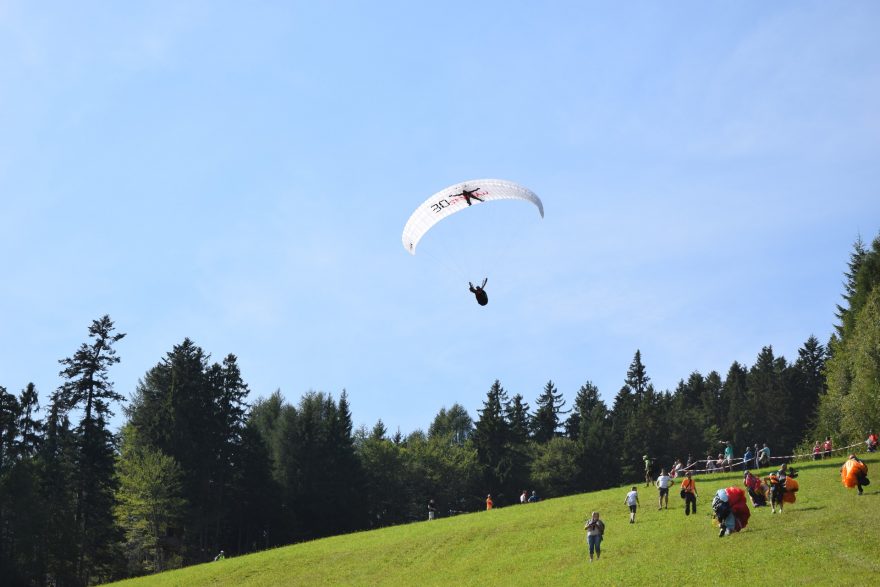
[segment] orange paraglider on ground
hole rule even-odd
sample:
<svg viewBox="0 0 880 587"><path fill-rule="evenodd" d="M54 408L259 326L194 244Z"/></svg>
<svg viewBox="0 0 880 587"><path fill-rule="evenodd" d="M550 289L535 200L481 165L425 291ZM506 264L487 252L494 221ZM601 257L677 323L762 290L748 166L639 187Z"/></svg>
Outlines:
<svg viewBox="0 0 880 587"><path fill-rule="evenodd" d="M785 491L783 495L783 501L786 503L794 503L796 500L796 493L799 489L799 485L797 481L790 476L785 480Z"/></svg>
<svg viewBox="0 0 880 587"><path fill-rule="evenodd" d="M870 483L867 477L867 465L863 462L853 453L841 468L841 476L843 485L848 488L856 487L860 496L863 492L862 487Z"/></svg>

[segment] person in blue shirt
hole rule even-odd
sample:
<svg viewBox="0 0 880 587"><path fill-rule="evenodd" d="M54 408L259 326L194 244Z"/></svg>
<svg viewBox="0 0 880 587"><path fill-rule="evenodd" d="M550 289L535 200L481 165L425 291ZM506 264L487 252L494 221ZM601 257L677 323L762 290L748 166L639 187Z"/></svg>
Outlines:
<svg viewBox="0 0 880 587"><path fill-rule="evenodd" d="M751 466L752 461L754 457L751 447L747 447L746 451L743 457L743 470L748 470Z"/></svg>
<svg viewBox="0 0 880 587"><path fill-rule="evenodd" d="M529 504L530 503L534 503L538 501L538 499L536 495L536 491L533 490L531 494L528 499Z"/></svg>

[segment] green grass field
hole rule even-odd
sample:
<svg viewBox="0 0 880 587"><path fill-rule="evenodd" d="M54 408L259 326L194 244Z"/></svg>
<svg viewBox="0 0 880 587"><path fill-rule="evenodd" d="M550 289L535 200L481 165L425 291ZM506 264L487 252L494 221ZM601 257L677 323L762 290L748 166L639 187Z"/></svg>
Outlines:
<svg viewBox="0 0 880 587"><path fill-rule="evenodd" d="M657 511L657 489L639 484L641 506L635 524L628 524L628 510L623 501L629 486L541 502L329 538L117 583L124 587L151 586L408 585L570 585L585 583L620 585L743 585L747 584L822 585L880 585L880 478L860 496L842 486L838 470L843 457L828 461L795 463L801 488L795 504L787 504L784 514L771 514L769 507L753 509L749 525L741 532L720 539L711 519L711 498L718 488L742 484L741 472L697 477L699 514L686 517L677 487L670 492L670 509ZM584 519L596 509L606 524L601 560L589 564L583 529ZM873 476L880 475L880 457L863 456Z"/></svg>

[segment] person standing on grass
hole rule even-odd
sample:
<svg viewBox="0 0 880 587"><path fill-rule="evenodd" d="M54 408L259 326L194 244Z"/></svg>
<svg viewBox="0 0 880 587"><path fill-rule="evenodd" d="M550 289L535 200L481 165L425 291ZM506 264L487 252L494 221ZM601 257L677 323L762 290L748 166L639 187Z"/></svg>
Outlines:
<svg viewBox="0 0 880 587"><path fill-rule="evenodd" d="M627 493L625 500L625 504L628 505L630 512L630 523L634 525L636 512L639 505L638 495L636 486L633 486L630 492Z"/></svg>
<svg viewBox="0 0 880 587"><path fill-rule="evenodd" d="M590 563L593 561L594 551L597 561L600 557L601 551L601 542L603 538L605 526L603 521L599 517L599 512L594 511L584 527L589 548Z"/></svg>
<svg viewBox="0 0 880 587"><path fill-rule="evenodd" d="M724 462L722 466L722 473L724 470L725 465L729 471L732 471L734 454L734 449L733 445L731 441L721 441L720 443L725 445L724 452Z"/></svg>
<svg viewBox="0 0 880 587"><path fill-rule="evenodd" d="M647 488L651 484L652 480L652 474L651 470L653 461L648 455L644 455L643 457L645 469L645 483Z"/></svg>
<svg viewBox="0 0 880 587"><path fill-rule="evenodd" d="M494 503L492 499L491 494L488 494L486 500L486 509L487 511L493 509Z"/></svg>
<svg viewBox="0 0 880 587"><path fill-rule="evenodd" d="M690 515L692 509L693 513L696 514L697 496L695 481L693 480L691 472L687 472L685 478L681 484L681 493L682 497L685 501L685 512L686 516Z"/></svg>
<svg viewBox="0 0 880 587"><path fill-rule="evenodd" d="M666 473L665 469L661 469L661 475L657 478L656 485L659 491L658 510L663 509L664 505L668 510L668 497L669 489L674 483L673 479L668 475ZM665 504L663 503L665 498Z"/></svg>
<svg viewBox="0 0 880 587"><path fill-rule="evenodd" d="M743 469L744 471L752 468L752 462L754 455L751 448L747 445L746 451L743 457Z"/></svg>
<svg viewBox="0 0 880 587"><path fill-rule="evenodd" d="M827 436L823 444L823 458L830 458L832 451L833 445L831 437Z"/></svg>
<svg viewBox="0 0 880 587"><path fill-rule="evenodd" d="M437 511L435 503L433 499L430 499L428 503L428 520L430 521L435 519L436 511Z"/></svg>
<svg viewBox="0 0 880 587"><path fill-rule="evenodd" d="M769 467L771 462L770 450L766 443L764 443L762 448L758 451L757 466L758 468L765 467Z"/></svg>

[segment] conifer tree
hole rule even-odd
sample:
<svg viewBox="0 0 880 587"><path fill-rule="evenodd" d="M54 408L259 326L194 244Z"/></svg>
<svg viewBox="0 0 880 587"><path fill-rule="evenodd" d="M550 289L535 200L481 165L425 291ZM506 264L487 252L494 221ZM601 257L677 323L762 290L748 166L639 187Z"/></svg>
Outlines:
<svg viewBox="0 0 880 587"><path fill-rule="evenodd" d="M742 448L746 442L753 441L753 409L749 402L747 377L749 372L746 367L735 361L729 369L723 384L721 394L721 405L726 408L726 417L723 423L722 430L723 440L728 440L733 443L734 448Z"/></svg>
<svg viewBox="0 0 880 587"><path fill-rule="evenodd" d="M113 547L119 535L113 514L115 492L117 481L114 472L115 445L113 436L108 428L107 419L112 416L112 404L124 400L123 396L115 391L109 377L109 368L120 361L113 346L126 335L114 332L115 326L108 315L94 321L89 328L90 343L83 343L73 356L59 361L63 368L59 375L65 380L55 393L55 402L66 411L81 411L82 417L76 430L77 452L75 468L77 546L79 550L76 562L76 574L79 582L84 584L97 580L110 578L111 567L114 560Z"/></svg>
<svg viewBox="0 0 880 587"><path fill-rule="evenodd" d="M563 408L566 402L551 380L547 382L541 394L536 401L537 406L531 420L532 428L532 438L538 443L546 442L555 437L560 424L559 414L564 414Z"/></svg>
<svg viewBox="0 0 880 587"><path fill-rule="evenodd" d="M510 427L504 416L504 407L508 401L507 393L497 379L491 387L483 404L483 410L478 410L480 417L475 426L474 437L474 445L476 449L478 461L483 470L484 477L488 492L493 492L497 494L503 491L509 478L511 461L508 452L508 444L510 440Z"/></svg>

